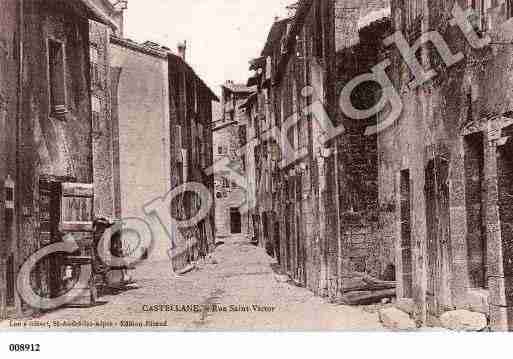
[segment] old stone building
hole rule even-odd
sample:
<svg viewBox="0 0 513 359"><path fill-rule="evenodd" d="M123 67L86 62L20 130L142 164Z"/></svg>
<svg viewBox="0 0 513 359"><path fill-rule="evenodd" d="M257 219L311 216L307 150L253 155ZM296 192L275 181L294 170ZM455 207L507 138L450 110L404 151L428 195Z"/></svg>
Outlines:
<svg viewBox="0 0 513 359"><path fill-rule="evenodd" d="M257 188L266 188L257 194L257 211L261 230L255 232L270 242L282 268L292 279L320 295L337 298L352 281L351 272L366 272L385 279L393 266L392 244L382 244L377 235L377 136L365 137L365 124L345 117L339 109L337 91L354 76L361 74L375 62L380 54L375 33L385 33L390 24L385 20L375 23L389 13L388 1L299 1L294 8L295 12L290 19L276 21L269 34L267 43L260 58L254 60L251 69L256 71L254 78L263 97L263 115L258 124L260 128L255 154ZM369 85L355 96L360 106L365 106L379 92ZM278 128L281 134L278 138L269 134L267 129Z"/></svg>
<svg viewBox="0 0 513 359"><path fill-rule="evenodd" d="M111 61L113 104L112 121L114 129L113 139L115 176L114 183L116 203L119 218L145 217L145 205L164 196L170 191L187 182L202 183L213 192L213 182L203 171L212 165L212 102L218 99L185 61L185 46L179 48L179 55L172 54L169 49L153 42L138 43L113 36L111 40ZM213 241L213 208L210 216L195 227L182 231L186 241L196 237L197 243L184 250L178 242L178 248L173 248L163 228L156 222L154 227L161 229L155 236L157 241L150 253L150 260L163 260L171 254L176 271L182 269L191 261L205 255ZM178 200L173 202L173 214L176 219L184 220L197 212L201 203L200 199L188 192L180 195Z"/></svg>
<svg viewBox="0 0 513 359"><path fill-rule="evenodd" d="M219 102L219 98L196 73L186 60L186 46L185 42L178 45L178 54L168 54L170 82L170 113L172 134L171 139L173 155L171 157L171 188L191 182L204 184L212 197L214 190L214 179L205 172L214 164L214 141L213 106ZM192 228L182 232L185 240L197 239L189 248L183 244L174 250L175 259L174 263L177 268L183 267L200 257L204 257L210 251L214 249L215 239L214 234L215 212L214 199L212 198L212 207L208 210L209 215ZM207 203L196 195L187 191L172 209L175 217L183 220L191 218Z"/></svg>
<svg viewBox="0 0 513 359"><path fill-rule="evenodd" d="M246 203L247 197L246 184L244 180L247 163L245 156L241 156L238 150L244 143L247 137L247 119L242 106L255 89L242 84L236 84L228 80L222 87L222 118L216 120L214 130L214 163L228 162L230 171L215 171L214 176L215 185L216 227L216 236L224 237L234 234L249 234L250 229Z"/></svg>
<svg viewBox="0 0 513 359"><path fill-rule="evenodd" d="M23 303L17 293L15 283L18 270L27 258L42 247L60 240L61 228L57 225L71 219L68 215L78 215L78 211L67 212L59 206L61 191L60 184L64 182L78 182L88 186L93 184L93 160L91 112L90 51L90 19L103 24L118 32L119 25L105 9L88 1L19 1L1 0L1 67L0 96L2 108L0 142L0 178L2 185L0 205L0 231L2 238L0 242L0 308L2 316L11 315L14 308L19 316L36 310ZM31 283L36 292L43 297L57 296L62 287L59 257L52 257L42 261L32 273ZM73 218L86 221L92 220L92 200L80 201L84 205L83 218Z"/></svg>
<svg viewBox="0 0 513 359"><path fill-rule="evenodd" d="M398 297L413 298L417 306L416 317L420 322L427 323L444 312L455 309L468 309L488 314L493 330L512 329L513 318L511 287L511 155L509 142L512 126L511 64L512 16L511 1L426 1L412 2L392 1L393 29L403 35L403 39L396 36L387 53L393 64L391 75L395 87L401 97L403 109L401 116L379 133L379 189L381 206L391 209L383 234L395 239L398 292ZM420 35L430 32L429 42L422 43L414 52L425 73L413 72L415 58L401 56L400 50L407 52ZM462 13L474 6L474 14ZM449 54L442 45L448 44Z"/></svg>

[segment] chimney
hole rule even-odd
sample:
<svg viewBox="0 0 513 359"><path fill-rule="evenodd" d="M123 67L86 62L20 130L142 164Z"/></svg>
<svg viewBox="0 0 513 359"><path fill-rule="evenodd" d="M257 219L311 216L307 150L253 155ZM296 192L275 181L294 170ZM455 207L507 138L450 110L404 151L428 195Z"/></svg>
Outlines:
<svg viewBox="0 0 513 359"><path fill-rule="evenodd" d="M185 62L186 60L186 56L187 44L186 39L184 42L178 43L177 47L178 51L178 56L182 58Z"/></svg>

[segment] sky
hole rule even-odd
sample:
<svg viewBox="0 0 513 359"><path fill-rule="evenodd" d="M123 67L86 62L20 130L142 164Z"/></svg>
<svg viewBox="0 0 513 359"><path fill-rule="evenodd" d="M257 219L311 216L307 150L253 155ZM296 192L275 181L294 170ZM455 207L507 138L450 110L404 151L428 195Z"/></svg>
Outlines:
<svg viewBox="0 0 513 359"><path fill-rule="evenodd" d="M249 60L259 56L275 17L285 17L287 13L285 7L296 1L290 0L129 0L128 9L125 14L125 36L135 41L142 42L149 40L156 42L175 50L178 42L187 40L187 61L212 89L215 93L220 94L220 85L227 80L246 83L249 73Z"/></svg>

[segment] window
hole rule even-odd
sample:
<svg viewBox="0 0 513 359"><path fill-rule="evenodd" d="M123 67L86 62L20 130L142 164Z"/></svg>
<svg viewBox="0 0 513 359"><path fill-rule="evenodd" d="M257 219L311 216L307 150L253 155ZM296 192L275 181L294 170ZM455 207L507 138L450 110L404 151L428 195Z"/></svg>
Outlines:
<svg viewBox="0 0 513 359"><path fill-rule="evenodd" d="M245 125L240 125L238 131L239 129L239 142L241 146L244 146L247 142L247 126Z"/></svg>
<svg viewBox="0 0 513 359"><path fill-rule="evenodd" d="M298 144L299 148L306 148L308 145L308 120L305 116L305 118L302 118L298 124Z"/></svg>
<svg viewBox="0 0 513 359"><path fill-rule="evenodd" d="M224 153L224 150L222 146L219 146L218 149L218 154L221 155Z"/></svg>
<svg viewBox="0 0 513 359"><path fill-rule="evenodd" d="M406 23L408 27L415 24L415 23L419 18L422 14L422 5L423 7L422 1L418 0L409 0L407 5L406 12Z"/></svg>
<svg viewBox="0 0 513 359"><path fill-rule="evenodd" d="M297 141L296 143L297 136L296 132L297 130L297 126L294 125L289 128L287 132L287 138L292 149L297 149Z"/></svg>
<svg viewBox="0 0 513 359"><path fill-rule="evenodd" d="M314 56L319 57L317 58L322 58L324 54L323 51L323 23L322 2L318 0L315 10L315 39L314 44L315 42Z"/></svg>
<svg viewBox="0 0 513 359"><path fill-rule="evenodd" d="M230 187L230 181L226 178L224 178L222 179L223 183L223 187L229 189Z"/></svg>
<svg viewBox="0 0 513 359"><path fill-rule="evenodd" d="M101 82L100 80L99 63L99 54L98 47L94 44L90 46L90 62L91 70L90 68L91 84L93 86L99 86Z"/></svg>
<svg viewBox="0 0 513 359"><path fill-rule="evenodd" d="M241 156L241 161L242 171L245 172L246 170L246 156L244 155Z"/></svg>
<svg viewBox="0 0 513 359"><path fill-rule="evenodd" d="M100 116L101 112L101 103L100 99L96 96L92 96L91 105L92 103L92 120L93 132L96 133L100 133L101 131L101 120Z"/></svg>
<svg viewBox="0 0 513 359"><path fill-rule="evenodd" d="M61 116L66 113L65 73L64 54L64 48L62 43L50 39L48 42L48 54L49 56L48 61L49 69L50 105L50 111L52 115Z"/></svg>
<svg viewBox="0 0 513 359"><path fill-rule="evenodd" d="M475 12L474 16L470 19L475 29L485 31L489 30L492 26L491 19L488 14L489 10L493 7L498 7L497 1L489 0L471 0L471 6ZM510 1L508 0L507 3L507 16L509 19L510 11Z"/></svg>

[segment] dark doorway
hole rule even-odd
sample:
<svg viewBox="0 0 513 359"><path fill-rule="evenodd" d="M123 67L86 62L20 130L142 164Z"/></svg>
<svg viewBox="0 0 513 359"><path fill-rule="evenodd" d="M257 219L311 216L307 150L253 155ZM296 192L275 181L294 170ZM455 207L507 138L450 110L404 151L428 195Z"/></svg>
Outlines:
<svg viewBox="0 0 513 359"><path fill-rule="evenodd" d="M7 265L7 287L6 304L9 308L15 305L15 274L14 255L12 254L8 256Z"/></svg>
<svg viewBox="0 0 513 359"><path fill-rule="evenodd" d="M13 206L6 206L5 211L5 233L7 254L6 273L6 303L7 307L14 307L15 303L15 264L13 248L15 247L14 232L15 223L14 216L14 193L12 188L6 188L5 200L10 202Z"/></svg>
<svg viewBox="0 0 513 359"><path fill-rule="evenodd" d="M262 243L260 229L260 216L258 215L252 215L253 224L254 238L253 240L256 244L261 245Z"/></svg>
<svg viewBox="0 0 513 359"><path fill-rule="evenodd" d="M282 265L281 264L281 254L280 235L280 226L279 222L275 222L274 225L274 241L275 253L278 264Z"/></svg>
<svg viewBox="0 0 513 359"><path fill-rule="evenodd" d="M466 196L467 234L467 242L469 265L469 270L470 284L472 288L486 288L486 259L487 255L485 213L483 193L484 175L484 145L483 134L480 132L465 137L465 174Z"/></svg>
<svg viewBox="0 0 513 359"><path fill-rule="evenodd" d="M401 242L402 264L403 297L408 298L412 298L413 287L412 272L413 267L412 264L412 247L411 234L412 230L411 225L411 193L410 174L409 170L403 170L401 173L401 181L400 185L401 197Z"/></svg>
<svg viewBox="0 0 513 359"><path fill-rule="evenodd" d="M41 180L39 186L40 229L39 234L39 245L42 247L47 246L60 240L59 228L60 214L60 183ZM55 253L44 259L39 263L34 274L34 280L37 289L39 288L44 296L53 297L59 296L64 288L61 278L61 267L64 258L62 253Z"/></svg>
<svg viewBox="0 0 513 359"><path fill-rule="evenodd" d="M292 239L291 241L292 236L291 221L290 223L291 218L290 214L292 210L290 204L287 204L285 208L285 253L286 269L289 276L292 272Z"/></svg>
<svg viewBox="0 0 513 359"><path fill-rule="evenodd" d="M230 215L231 233L234 234L240 234L242 231L242 225L241 216L240 212L238 208L231 208L230 211Z"/></svg>
<svg viewBox="0 0 513 359"><path fill-rule="evenodd" d="M511 142L507 145L498 147L497 154L498 200L503 258L504 282L505 301L508 307L513 307L513 213L513 155L513 146ZM508 312L508 323L509 329L513 328L513 315Z"/></svg>

